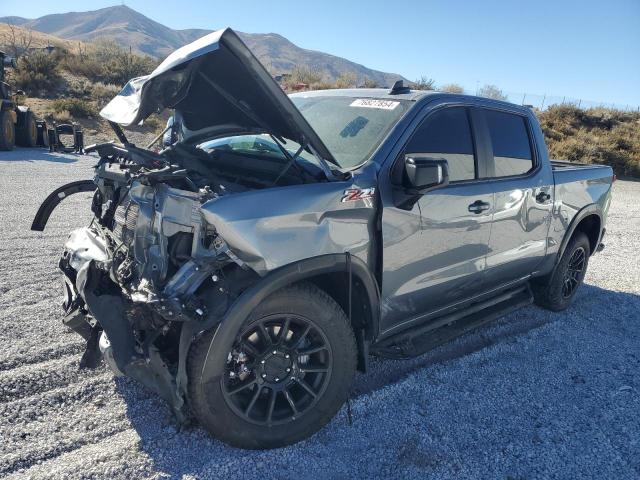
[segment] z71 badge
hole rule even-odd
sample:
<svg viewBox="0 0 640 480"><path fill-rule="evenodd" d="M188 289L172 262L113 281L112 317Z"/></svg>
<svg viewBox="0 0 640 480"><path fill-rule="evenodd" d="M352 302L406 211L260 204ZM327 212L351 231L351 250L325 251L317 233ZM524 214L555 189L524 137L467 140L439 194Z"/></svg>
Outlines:
<svg viewBox="0 0 640 480"><path fill-rule="evenodd" d="M374 197L375 191L375 187L368 188L353 188L345 190L341 202L345 202L361 200L370 199Z"/></svg>

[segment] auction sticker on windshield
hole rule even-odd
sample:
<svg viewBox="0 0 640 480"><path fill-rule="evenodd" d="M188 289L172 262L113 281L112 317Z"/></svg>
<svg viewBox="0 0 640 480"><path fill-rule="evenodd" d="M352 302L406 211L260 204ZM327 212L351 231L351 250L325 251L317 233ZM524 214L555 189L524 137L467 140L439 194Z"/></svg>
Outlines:
<svg viewBox="0 0 640 480"><path fill-rule="evenodd" d="M373 99L356 99L349 105L353 107L376 108L380 109L393 110L398 106L400 102L387 100Z"/></svg>

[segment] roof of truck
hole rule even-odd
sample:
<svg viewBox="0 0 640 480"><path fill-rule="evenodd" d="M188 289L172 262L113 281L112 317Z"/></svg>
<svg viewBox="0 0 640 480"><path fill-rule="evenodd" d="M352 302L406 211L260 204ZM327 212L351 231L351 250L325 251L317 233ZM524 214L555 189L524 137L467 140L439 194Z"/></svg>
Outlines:
<svg viewBox="0 0 640 480"><path fill-rule="evenodd" d="M390 88L353 88L351 89L338 89L307 91L290 94L291 97L309 97L332 96L342 96L356 98L377 98L387 100L406 100L415 102L429 98L434 99L438 97L453 97L467 100L471 103L490 103L499 106L507 106L511 108L516 107L523 110L528 108L519 105L504 101L491 99L478 96L430 90L409 90L405 93L392 94Z"/></svg>

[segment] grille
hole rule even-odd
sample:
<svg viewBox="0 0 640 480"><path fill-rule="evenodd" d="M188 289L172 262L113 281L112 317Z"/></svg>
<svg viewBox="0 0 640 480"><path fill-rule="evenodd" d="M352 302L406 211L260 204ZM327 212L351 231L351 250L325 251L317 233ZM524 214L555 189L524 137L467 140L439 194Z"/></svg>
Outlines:
<svg viewBox="0 0 640 480"><path fill-rule="evenodd" d="M115 236L128 246L132 243L139 213L139 205L131 201L130 197L127 196L117 208L114 215L114 223L113 232Z"/></svg>

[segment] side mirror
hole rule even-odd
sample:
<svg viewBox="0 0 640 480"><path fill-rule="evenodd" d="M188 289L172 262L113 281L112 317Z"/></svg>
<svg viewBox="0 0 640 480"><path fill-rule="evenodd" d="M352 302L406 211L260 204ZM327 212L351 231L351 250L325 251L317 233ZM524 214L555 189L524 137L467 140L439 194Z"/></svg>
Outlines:
<svg viewBox="0 0 640 480"><path fill-rule="evenodd" d="M414 194L423 194L436 188L444 187L449 184L448 164L446 160L434 158L417 154L407 154L404 160L404 182L407 193Z"/></svg>

